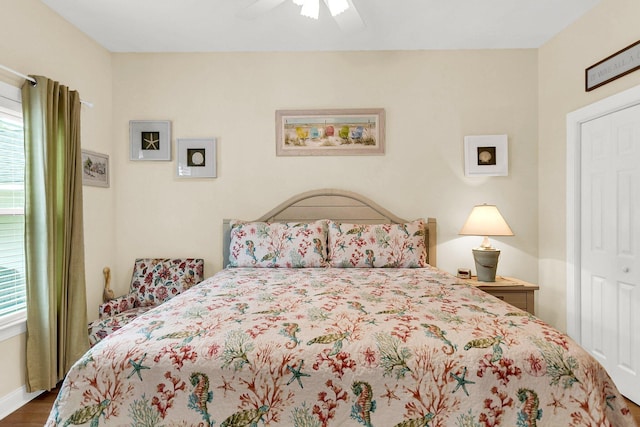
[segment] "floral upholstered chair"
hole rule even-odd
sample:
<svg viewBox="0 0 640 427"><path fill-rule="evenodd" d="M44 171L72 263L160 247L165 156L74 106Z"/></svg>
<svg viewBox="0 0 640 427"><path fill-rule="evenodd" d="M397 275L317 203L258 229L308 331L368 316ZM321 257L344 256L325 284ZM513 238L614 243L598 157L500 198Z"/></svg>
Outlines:
<svg viewBox="0 0 640 427"><path fill-rule="evenodd" d="M115 298L109 299L113 294L109 287L109 270L105 268L105 296L106 302L99 306L99 319L89 324L89 337L92 347L109 334L119 329L133 319L165 301L197 284L203 280L203 271L204 263L203 259L186 258L180 259L144 258L135 261L130 287L130 292L126 295Z"/></svg>

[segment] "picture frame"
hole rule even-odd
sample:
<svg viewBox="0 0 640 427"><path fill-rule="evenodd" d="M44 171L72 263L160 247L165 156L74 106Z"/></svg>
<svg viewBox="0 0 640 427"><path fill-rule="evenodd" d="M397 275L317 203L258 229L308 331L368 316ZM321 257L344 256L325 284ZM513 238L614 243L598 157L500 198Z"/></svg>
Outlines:
<svg viewBox="0 0 640 427"><path fill-rule="evenodd" d="M130 160L139 161L171 161L171 134L170 136L171 125L170 121L158 121L144 120L142 121L130 121Z"/></svg>
<svg viewBox="0 0 640 427"><path fill-rule="evenodd" d="M507 135L474 135L464 137L465 167L465 176L469 177L480 176L508 176L508 139Z"/></svg>
<svg viewBox="0 0 640 427"><path fill-rule="evenodd" d="M588 92L615 80L639 69L640 69L640 40L639 40L602 60L585 69L585 91Z"/></svg>
<svg viewBox="0 0 640 427"><path fill-rule="evenodd" d="M102 187L108 188L110 186L109 155L82 149L81 152L82 185Z"/></svg>
<svg viewBox="0 0 640 427"><path fill-rule="evenodd" d="M177 176L181 178L217 178L216 155L216 138L201 138L199 139L177 139Z"/></svg>
<svg viewBox="0 0 640 427"><path fill-rule="evenodd" d="M381 108L370 108L366 109L329 109L307 110L276 110L276 156L333 156L356 155L383 155L385 151L385 110Z"/></svg>

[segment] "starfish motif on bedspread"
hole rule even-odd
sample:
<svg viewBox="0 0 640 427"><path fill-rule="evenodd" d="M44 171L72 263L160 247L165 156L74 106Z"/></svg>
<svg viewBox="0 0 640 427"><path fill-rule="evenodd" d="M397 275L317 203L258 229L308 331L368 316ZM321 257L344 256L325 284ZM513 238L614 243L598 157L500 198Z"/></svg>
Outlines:
<svg viewBox="0 0 640 427"><path fill-rule="evenodd" d="M395 384L395 385L392 391L386 383L385 385L386 391L387 392L379 397L383 397L388 399L388 405L390 405L392 399L396 400L400 400L400 398L396 395L395 391L397 390L398 384Z"/></svg>
<svg viewBox="0 0 640 427"><path fill-rule="evenodd" d="M551 403L547 404L547 406L555 408L553 410L554 415L557 414L558 408L567 409L565 405L562 402L561 398L562 397L558 398L552 393L551 392L551 396L552 400Z"/></svg>
<svg viewBox="0 0 640 427"><path fill-rule="evenodd" d="M457 382L456 386L452 392L452 394L456 392L459 388L462 388L466 395L469 396L468 390L466 389L466 385L469 384L475 384L475 382L465 379L466 374L467 372L467 368L463 366L463 371L462 375L458 376L452 372L450 374Z"/></svg>
<svg viewBox="0 0 640 427"><path fill-rule="evenodd" d="M131 372L127 377L127 379L131 378L134 374L137 374L140 380L142 380L141 374L141 370L145 369L149 369L151 368L147 366L143 366L142 363L146 357L148 353L144 353L144 354L138 363L132 359L129 359L129 364L134 368Z"/></svg>
<svg viewBox="0 0 640 427"><path fill-rule="evenodd" d="M296 379L301 388L303 388L303 385L301 381L301 377L310 377L310 374L305 373L301 372L304 362L304 360L301 360L298 368L293 368L289 365L287 365L287 370L289 370L293 375L289 381L288 380L287 385L290 385Z"/></svg>
<svg viewBox="0 0 640 427"><path fill-rule="evenodd" d="M224 383L216 388L224 390L224 395L226 398L227 391L236 391L234 387L232 385L231 381L226 380L224 377L225 376L221 376L223 382Z"/></svg>

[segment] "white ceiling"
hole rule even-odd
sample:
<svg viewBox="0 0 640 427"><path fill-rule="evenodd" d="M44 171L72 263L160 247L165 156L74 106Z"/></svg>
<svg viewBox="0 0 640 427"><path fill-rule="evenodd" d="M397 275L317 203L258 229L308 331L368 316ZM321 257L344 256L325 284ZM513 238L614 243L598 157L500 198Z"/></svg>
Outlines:
<svg viewBox="0 0 640 427"><path fill-rule="evenodd" d="M40 0L46 5L107 49L113 52L177 52L376 50L537 48L596 5L601 0L352 0L364 23L364 29L343 31L322 2L318 21L299 15L300 7L287 0L270 10L251 19L241 16L244 10L257 0Z"/></svg>

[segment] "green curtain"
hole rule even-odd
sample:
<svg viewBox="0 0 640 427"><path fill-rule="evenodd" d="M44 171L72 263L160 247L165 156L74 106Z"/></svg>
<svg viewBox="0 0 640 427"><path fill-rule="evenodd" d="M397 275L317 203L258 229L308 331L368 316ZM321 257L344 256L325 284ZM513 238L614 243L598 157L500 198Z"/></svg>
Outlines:
<svg viewBox="0 0 640 427"><path fill-rule="evenodd" d="M73 364L89 347L87 325L84 253L80 131L80 98L77 92L44 77L35 76L36 84L26 81L22 88L22 97L25 143L25 246L27 293L27 388L29 392L54 388Z"/></svg>

